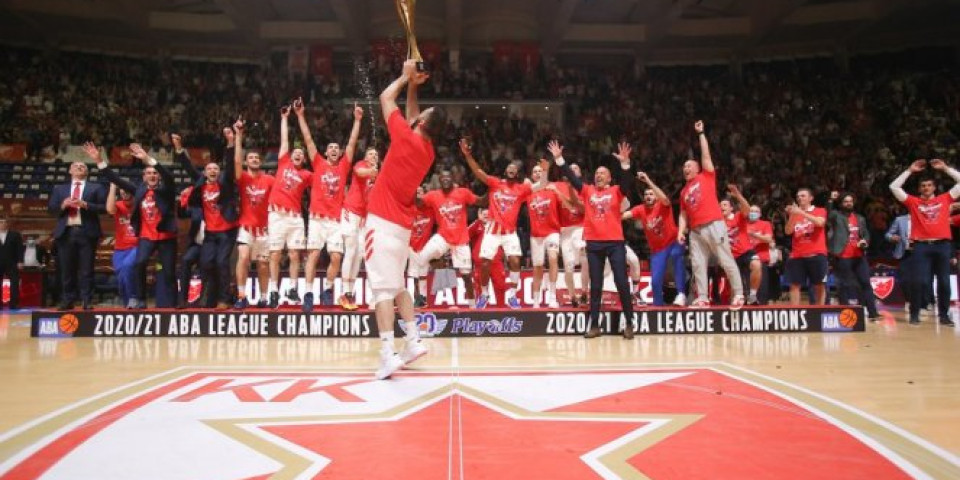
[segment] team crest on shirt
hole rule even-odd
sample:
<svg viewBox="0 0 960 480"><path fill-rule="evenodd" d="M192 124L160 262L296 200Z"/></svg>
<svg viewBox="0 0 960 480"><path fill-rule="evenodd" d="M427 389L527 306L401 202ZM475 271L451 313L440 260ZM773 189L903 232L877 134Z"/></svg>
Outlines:
<svg viewBox="0 0 960 480"><path fill-rule="evenodd" d="M802 239L805 241L810 241L815 229L815 225L811 222L807 220L800 222L796 223L794 227L794 239Z"/></svg>
<svg viewBox="0 0 960 480"><path fill-rule="evenodd" d="M603 194L597 194L591 195L589 201L593 209L596 218L604 218L611 206L614 197L609 193L605 193Z"/></svg>
<svg viewBox="0 0 960 480"><path fill-rule="evenodd" d="M208 204L211 208L215 210L219 210L219 206L217 202L219 198L220 194L219 189L214 191L207 191L203 192L203 201Z"/></svg>
<svg viewBox="0 0 960 480"><path fill-rule="evenodd" d="M700 204L702 196L701 184L697 182L692 184L683 199L684 203L691 208L696 208Z"/></svg>
<svg viewBox="0 0 960 480"><path fill-rule="evenodd" d="M854 242L854 243L859 241L859 225L848 224L849 234L848 238L848 242Z"/></svg>
<svg viewBox="0 0 960 480"><path fill-rule="evenodd" d="M336 195L339 190L340 183L340 179L339 175L328 172L321 176L321 181L325 188L326 195L328 198L336 196Z"/></svg>
<svg viewBox="0 0 960 480"><path fill-rule="evenodd" d="M137 236L132 226L131 221L131 215L122 215L117 217L120 224L125 229L127 236Z"/></svg>
<svg viewBox="0 0 960 480"><path fill-rule="evenodd" d="M727 224L727 228L729 237L732 238L736 238L739 234L739 224L735 224L733 225Z"/></svg>
<svg viewBox="0 0 960 480"><path fill-rule="evenodd" d="M260 205L266 197L267 188L258 188L252 185L248 185L245 189L245 192L249 201L250 205L255 206Z"/></svg>
<svg viewBox="0 0 960 480"><path fill-rule="evenodd" d="M141 207L146 216L148 220L153 221L156 217L157 209L156 202L153 198L149 198L145 197L141 203Z"/></svg>
<svg viewBox="0 0 960 480"><path fill-rule="evenodd" d="M549 197L540 197L529 200L531 201L528 204L531 210L536 214L537 218L542 220L548 217L550 208L552 201Z"/></svg>
<svg viewBox="0 0 960 480"><path fill-rule="evenodd" d="M439 207L438 211L440 215L444 217L448 224L456 224L458 216L459 216L463 209L463 207L460 203L448 202L450 203L445 203Z"/></svg>
<svg viewBox="0 0 960 480"><path fill-rule="evenodd" d="M426 228L430 222L430 217L419 216L415 218L412 229L412 237L418 238L424 236L426 232Z"/></svg>
<svg viewBox="0 0 960 480"><path fill-rule="evenodd" d="M494 192L493 197L496 203L499 207L499 211L503 213L511 209L518 199L517 195L507 192L502 191Z"/></svg>
<svg viewBox="0 0 960 480"><path fill-rule="evenodd" d="M940 215L942 207L942 203L921 204L918 205L918 210L921 216L926 222L931 223L935 222Z"/></svg>
<svg viewBox="0 0 960 480"><path fill-rule="evenodd" d="M653 234L654 236L661 237L663 236L664 224L662 216L655 216L657 217L648 216L644 226L645 230Z"/></svg>
<svg viewBox="0 0 960 480"><path fill-rule="evenodd" d="M296 185L302 183L303 179L299 175L294 169L288 169L290 168L284 170L282 178L282 183L285 190L290 191L294 189Z"/></svg>

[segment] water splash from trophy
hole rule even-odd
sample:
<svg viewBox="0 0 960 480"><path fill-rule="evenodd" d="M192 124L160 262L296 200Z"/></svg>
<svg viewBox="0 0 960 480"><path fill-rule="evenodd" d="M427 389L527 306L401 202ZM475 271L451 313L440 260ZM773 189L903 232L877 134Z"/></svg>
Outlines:
<svg viewBox="0 0 960 480"><path fill-rule="evenodd" d="M395 0L396 5L399 17L405 31L407 43L407 59L413 59L417 61L417 71L421 72L425 72L427 67L418 48L415 32L415 12L416 0Z"/></svg>

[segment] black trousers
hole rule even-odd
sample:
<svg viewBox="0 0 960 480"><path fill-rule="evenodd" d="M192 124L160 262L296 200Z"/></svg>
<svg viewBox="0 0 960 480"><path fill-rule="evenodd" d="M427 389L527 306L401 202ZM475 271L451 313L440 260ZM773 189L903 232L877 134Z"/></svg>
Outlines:
<svg viewBox="0 0 960 480"><path fill-rule="evenodd" d="M864 256L856 258L835 258L835 276L838 281L838 297L841 305L849 305L850 295L856 295L860 305L865 306L871 319L879 316L877 311L876 300L870 281L870 272L868 262Z"/></svg>
<svg viewBox="0 0 960 480"><path fill-rule="evenodd" d="M940 320L949 320L950 296L951 292L950 281L950 262L952 253L950 243L945 240L937 243L915 243L910 261L910 269L914 279L916 280L913 284L913 299L929 299L927 290L932 290L932 281L935 276L937 282L937 305L939 309L938 313ZM911 301L909 314L911 319L918 319L920 309L924 306L921 301Z"/></svg>
<svg viewBox="0 0 960 480"><path fill-rule="evenodd" d="M231 298L230 286L231 282L231 255L236 245L237 229L220 232L206 231L201 249L200 262L204 278L203 283L210 286L206 289L206 306L210 308L215 307L218 302L229 303Z"/></svg>
<svg viewBox="0 0 960 480"><path fill-rule="evenodd" d="M7 304L8 308L19 308L19 270L16 263L9 265L0 265L0 286L4 278L9 279L10 283L10 300Z"/></svg>
<svg viewBox="0 0 960 480"><path fill-rule="evenodd" d="M176 294L176 260L177 242L176 238L158 241L141 238L139 240L136 261L136 272L139 283L138 299L142 302L146 299L147 268L152 255L156 250L160 266L156 278L157 287L156 306L160 308L172 308L176 306L175 298Z"/></svg>
<svg viewBox="0 0 960 480"><path fill-rule="evenodd" d="M192 241L187 248L183 256L181 257L178 271L179 277L179 282L178 299L179 303L184 304L187 302L190 283L195 266L199 270L201 252L202 246ZM207 286L205 280L202 287L206 290ZM201 298L203 292L201 290Z"/></svg>
<svg viewBox="0 0 960 480"><path fill-rule="evenodd" d="M626 322L632 322L633 318L632 300L630 292L627 268L625 242L621 241L586 241L586 251L590 277L590 299L589 322L588 328L599 326L598 321L603 289L604 272L606 261L609 260Z"/></svg>
<svg viewBox="0 0 960 480"><path fill-rule="evenodd" d="M79 300L91 303L92 299L94 280L94 265L95 251L98 241L86 235L81 227L68 227L62 235L56 241L58 252L58 267L61 277L61 301L66 302L75 302Z"/></svg>

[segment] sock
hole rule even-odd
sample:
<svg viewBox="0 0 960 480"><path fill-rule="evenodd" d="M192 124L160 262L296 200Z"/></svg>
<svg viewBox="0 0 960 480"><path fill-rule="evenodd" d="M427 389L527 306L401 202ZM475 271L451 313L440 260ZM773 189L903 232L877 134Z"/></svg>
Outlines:
<svg viewBox="0 0 960 480"><path fill-rule="evenodd" d="M277 282L273 280L270 280L268 284L268 293L270 294L274 293L278 291Z"/></svg>
<svg viewBox="0 0 960 480"><path fill-rule="evenodd" d="M420 277L418 280L418 289L421 295L425 297L427 296L427 278L425 277Z"/></svg>
<svg viewBox="0 0 960 480"><path fill-rule="evenodd" d="M512 298L516 296L516 289L512 287L508 289L506 293L506 299Z"/></svg>
<svg viewBox="0 0 960 480"><path fill-rule="evenodd" d="M520 273L519 271L513 272L515 271L511 271L509 277L509 283L513 284L514 289L518 287L520 282Z"/></svg>
<svg viewBox="0 0 960 480"><path fill-rule="evenodd" d="M394 343L394 332L390 331L391 332L384 332L380 333L381 345L381 351L389 355L395 354Z"/></svg>
<svg viewBox="0 0 960 480"><path fill-rule="evenodd" d="M405 341L414 341L419 340L419 329L416 321L405 321L406 330Z"/></svg>
<svg viewBox="0 0 960 480"><path fill-rule="evenodd" d="M341 283L345 294L352 294L353 292L353 281L345 281Z"/></svg>
<svg viewBox="0 0 960 480"><path fill-rule="evenodd" d="M755 298L757 295L758 290L756 289L751 289L750 288L749 293L750 298Z"/></svg>
<svg viewBox="0 0 960 480"><path fill-rule="evenodd" d="M238 298L241 299L246 297L245 290L245 285L243 286L239 286L239 284L237 288L238 292Z"/></svg>
<svg viewBox="0 0 960 480"><path fill-rule="evenodd" d="M549 295L549 298L552 298L555 302L556 300L556 284L553 282L549 282L548 280L547 285L547 291Z"/></svg>

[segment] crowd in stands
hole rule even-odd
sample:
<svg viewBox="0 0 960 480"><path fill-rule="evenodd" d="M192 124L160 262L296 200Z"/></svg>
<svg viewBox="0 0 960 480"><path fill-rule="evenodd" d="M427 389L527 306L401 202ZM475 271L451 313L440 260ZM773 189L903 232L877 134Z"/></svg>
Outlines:
<svg viewBox="0 0 960 480"><path fill-rule="evenodd" d="M460 124L448 126L436 163L453 167L457 181L470 182L455 144L461 136L471 137L480 166L499 175L511 159L525 160L531 168L550 138L563 138L568 157L584 164L588 173L599 164L613 164L610 154L619 140L635 144L639 165L671 195L676 196L683 182L680 170L683 160L698 155L692 120L707 119L721 185L735 182L777 227L784 224L783 208L800 186L811 186L822 199L831 189L855 193L873 231L884 231L900 208L886 189L890 180L915 158L942 158L956 164L960 121L960 75L953 52L934 50L853 59L845 70L828 58L745 64L739 79L726 67L649 67L579 68L562 64L530 71L497 69L490 60L467 62L457 71L442 65L431 65L432 76L420 98L550 99L564 101L565 125L552 125L513 115L465 115ZM373 96L397 70L393 65L343 63L329 78L291 77L284 68L234 64L158 60L4 47L0 52L0 143L25 143L33 160L48 146L58 150L87 141L108 146L138 141L156 148L166 147L170 131L180 132L185 144L219 150L220 130L242 114L249 125L249 147L270 148L278 139L276 106L303 94L318 142L345 141L352 120L342 98L362 98L371 107L378 106ZM386 140L381 124L371 136L368 123L360 137L384 148ZM885 246L878 242L870 248L874 255L883 254Z"/></svg>

